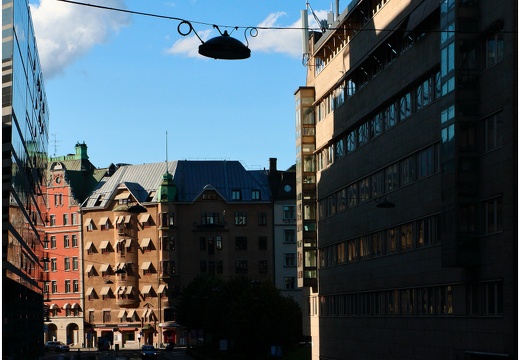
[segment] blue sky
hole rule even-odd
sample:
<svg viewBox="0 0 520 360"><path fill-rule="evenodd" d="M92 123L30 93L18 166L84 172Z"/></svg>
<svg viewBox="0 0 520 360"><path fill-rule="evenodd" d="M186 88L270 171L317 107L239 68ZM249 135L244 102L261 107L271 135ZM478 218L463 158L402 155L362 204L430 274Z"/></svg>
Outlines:
<svg viewBox="0 0 520 360"><path fill-rule="evenodd" d="M305 9L305 0L271 0L241 1L197 0L171 1L114 0L78 0L91 4L189 20L204 42L219 35L212 23L229 32L239 26L231 35L245 44L244 28L249 26L270 28L258 30L257 37L248 36L251 58L244 60L214 60L197 54L200 42L193 33L184 37L177 30L179 21L95 8L52 0L31 1L31 8L50 111L49 152L52 156L73 153L76 142L86 142L90 161L97 167L105 167L112 163L138 164L184 159L225 159L242 161L248 169L268 168L270 157L278 158L278 168L284 170L295 163L294 92L305 83L306 69L302 64L302 30L287 28L301 27L301 10ZM318 0L309 4L323 20L332 3Z"/></svg>

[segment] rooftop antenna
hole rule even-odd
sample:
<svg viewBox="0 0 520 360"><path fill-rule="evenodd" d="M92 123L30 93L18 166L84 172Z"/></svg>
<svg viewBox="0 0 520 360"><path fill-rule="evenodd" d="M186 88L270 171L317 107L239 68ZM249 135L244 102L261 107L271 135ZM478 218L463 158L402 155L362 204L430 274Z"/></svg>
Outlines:
<svg viewBox="0 0 520 360"><path fill-rule="evenodd" d="M53 157L56 157L57 147L57 143L62 141L57 141L56 137L56 133L55 133L53 134L52 135L54 139L54 152Z"/></svg>

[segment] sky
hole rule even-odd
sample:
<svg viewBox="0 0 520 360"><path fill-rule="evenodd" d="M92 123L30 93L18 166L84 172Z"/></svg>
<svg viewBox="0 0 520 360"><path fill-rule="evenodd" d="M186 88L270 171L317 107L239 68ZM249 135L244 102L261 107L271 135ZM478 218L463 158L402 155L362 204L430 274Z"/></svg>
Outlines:
<svg viewBox="0 0 520 360"><path fill-rule="evenodd" d="M301 11L307 6L305 0L169 0L165 1L119 0L76 0L85 3L134 12L115 11L55 0L29 0L50 114L49 145L48 152L52 157L74 153L77 142L86 143L90 161L98 168L120 163L138 164L177 160L239 160L249 170L269 168L269 158L277 158L278 170L286 170L295 163L295 115L294 94L300 86L305 86L307 68L302 63ZM220 35L214 25L250 47L251 58L243 60L216 60L197 54L201 42L193 32L185 36L189 28L184 25L178 30L181 21L164 17L183 19L190 22L203 42ZM318 17L324 19L331 6L330 1L316 0L310 3ZM254 38L248 30L244 35L245 27L255 27L259 30ZM310 16L309 26L316 25ZM134 14L144 13L158 16Z"/></svg>

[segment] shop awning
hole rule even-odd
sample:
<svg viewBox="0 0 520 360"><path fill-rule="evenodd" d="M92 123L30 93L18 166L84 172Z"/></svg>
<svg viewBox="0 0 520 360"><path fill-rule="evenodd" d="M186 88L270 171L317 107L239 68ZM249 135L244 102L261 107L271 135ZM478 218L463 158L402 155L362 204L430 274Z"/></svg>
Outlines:
<svg viewBox="0 0 520 360"><path fill-rule="evenodd" d="M49 309L53 310L54 309L58 309L59 308L58 305L53 303L53 305L52 303L49 307Z"/></svg>
<svg viewBox="0 0 520 360"><path fill-rule="evenodd" d="M71 307L70 303L66 303L63 305L63 309L67 309Z"/></svg>
<svg viewBox="0 0 520 360"><path fill-rule="evenodd" d="M146 213L141 215L139 220L141 223L145 223L148 222L151 215L148 213Z"/></svg>
<svg viewBox="0 0 520 360"><path fill-rule="evenodd" d="M110 288L108 285L107 287L103 287L101 290L100 295L107 295L109 294L111 289Z"/></svg>
<svg viewBox="0 0 520 360"><path fill-rule="evenodd" d="M166 287L166 285L164 284L160 284L162 285L159 285L157 293L160 294L162 294L164 291Z"/></svg>
<svg viewBox="0 0 520 360"><path fill-rule="evenodd" d="M99 248L102 250L106 249L108 247L109 241L102 241Z"/></svg>
<svg viewBox="0 0 520 360"><path fill-rule="evenodd" d="M141 241L140 247L143 248L144 248L148 247L151 240L151 238L143 238Z"/></svg>
<svg viewBox="0 0 520 360"><path fill-rule="evenodd" d="M140 268L142 270L148 270L150 268L151 264L151 262L143 262Z"/></svg>
<svg viewBox="0 0 520 360"><path fill-rule="evenodd" d="M72 309L78 308L79 310L79 304L75 303L74 302L71 306Z"/></svg>
<svg viewBox="0 0 520 360"><path fill-rule="evenodd" d="M115 200L126 199L130 198L130 194L129 192L126 192L118 194L115 198Z"/></svg>
<svg viewBox="0 0 520 360"><path fill-rule="evenodd" d="M143 326L142 330L145 331L149 331L154 330L153 326L149 324L147 324Z"/></svg>
<svg viewBox="0 0 520 360"><path fill-rule="evenodd" d="M110 264L102 264L100 267L100 272L104 272L108 271L109 267L110 269Z"/></svg>

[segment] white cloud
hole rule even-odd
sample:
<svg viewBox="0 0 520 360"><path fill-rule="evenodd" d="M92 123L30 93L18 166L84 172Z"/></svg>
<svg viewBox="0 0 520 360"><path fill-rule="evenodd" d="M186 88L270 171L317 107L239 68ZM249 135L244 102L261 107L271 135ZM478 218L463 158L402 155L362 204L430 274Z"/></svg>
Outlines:
<svg viewBox="0 0 520 360"><path fill-rule="evenodd" d="M198 53L198 48L201 44L201 42L197 36L192 34L186 36L182 36L179 40L175 41L171 47L166 50L166 53L176 55L183 55L187 57L201 57ZM204 30L197 33L203 41L207 40L210 36L212 30ZM185 32L186 28L181 31Z"/></svg>
<svg viewBox="0 0 520 360"><path fill-rule="evenodd" d="M31 14L34 24L40 58L44 74L47 79L59 74L66 67L85 54L97 44L106 42L110 37L112 33L117 33L121 27L130 25L131 20L130 15L126 13L51 0L41 0L39 5L31 4ZM119 8L126 8L123 0L105 0L101 6Z"/></svg>
<svg viewBox="0 0 520 360"><path fill-rule="evenodd" d="M278 23L278 20L286 14L281 12L271 14L263 21L258 25L259 29L256 37L249 37L249 32L247 35L251 50L269 53L277 53L286 54L293 57L297 57L301 56L302 32L299 28L301 28L301 20L299 19L294 23L289 26L283 26ZM261 29L264 27L269 29Z"/></svg>

